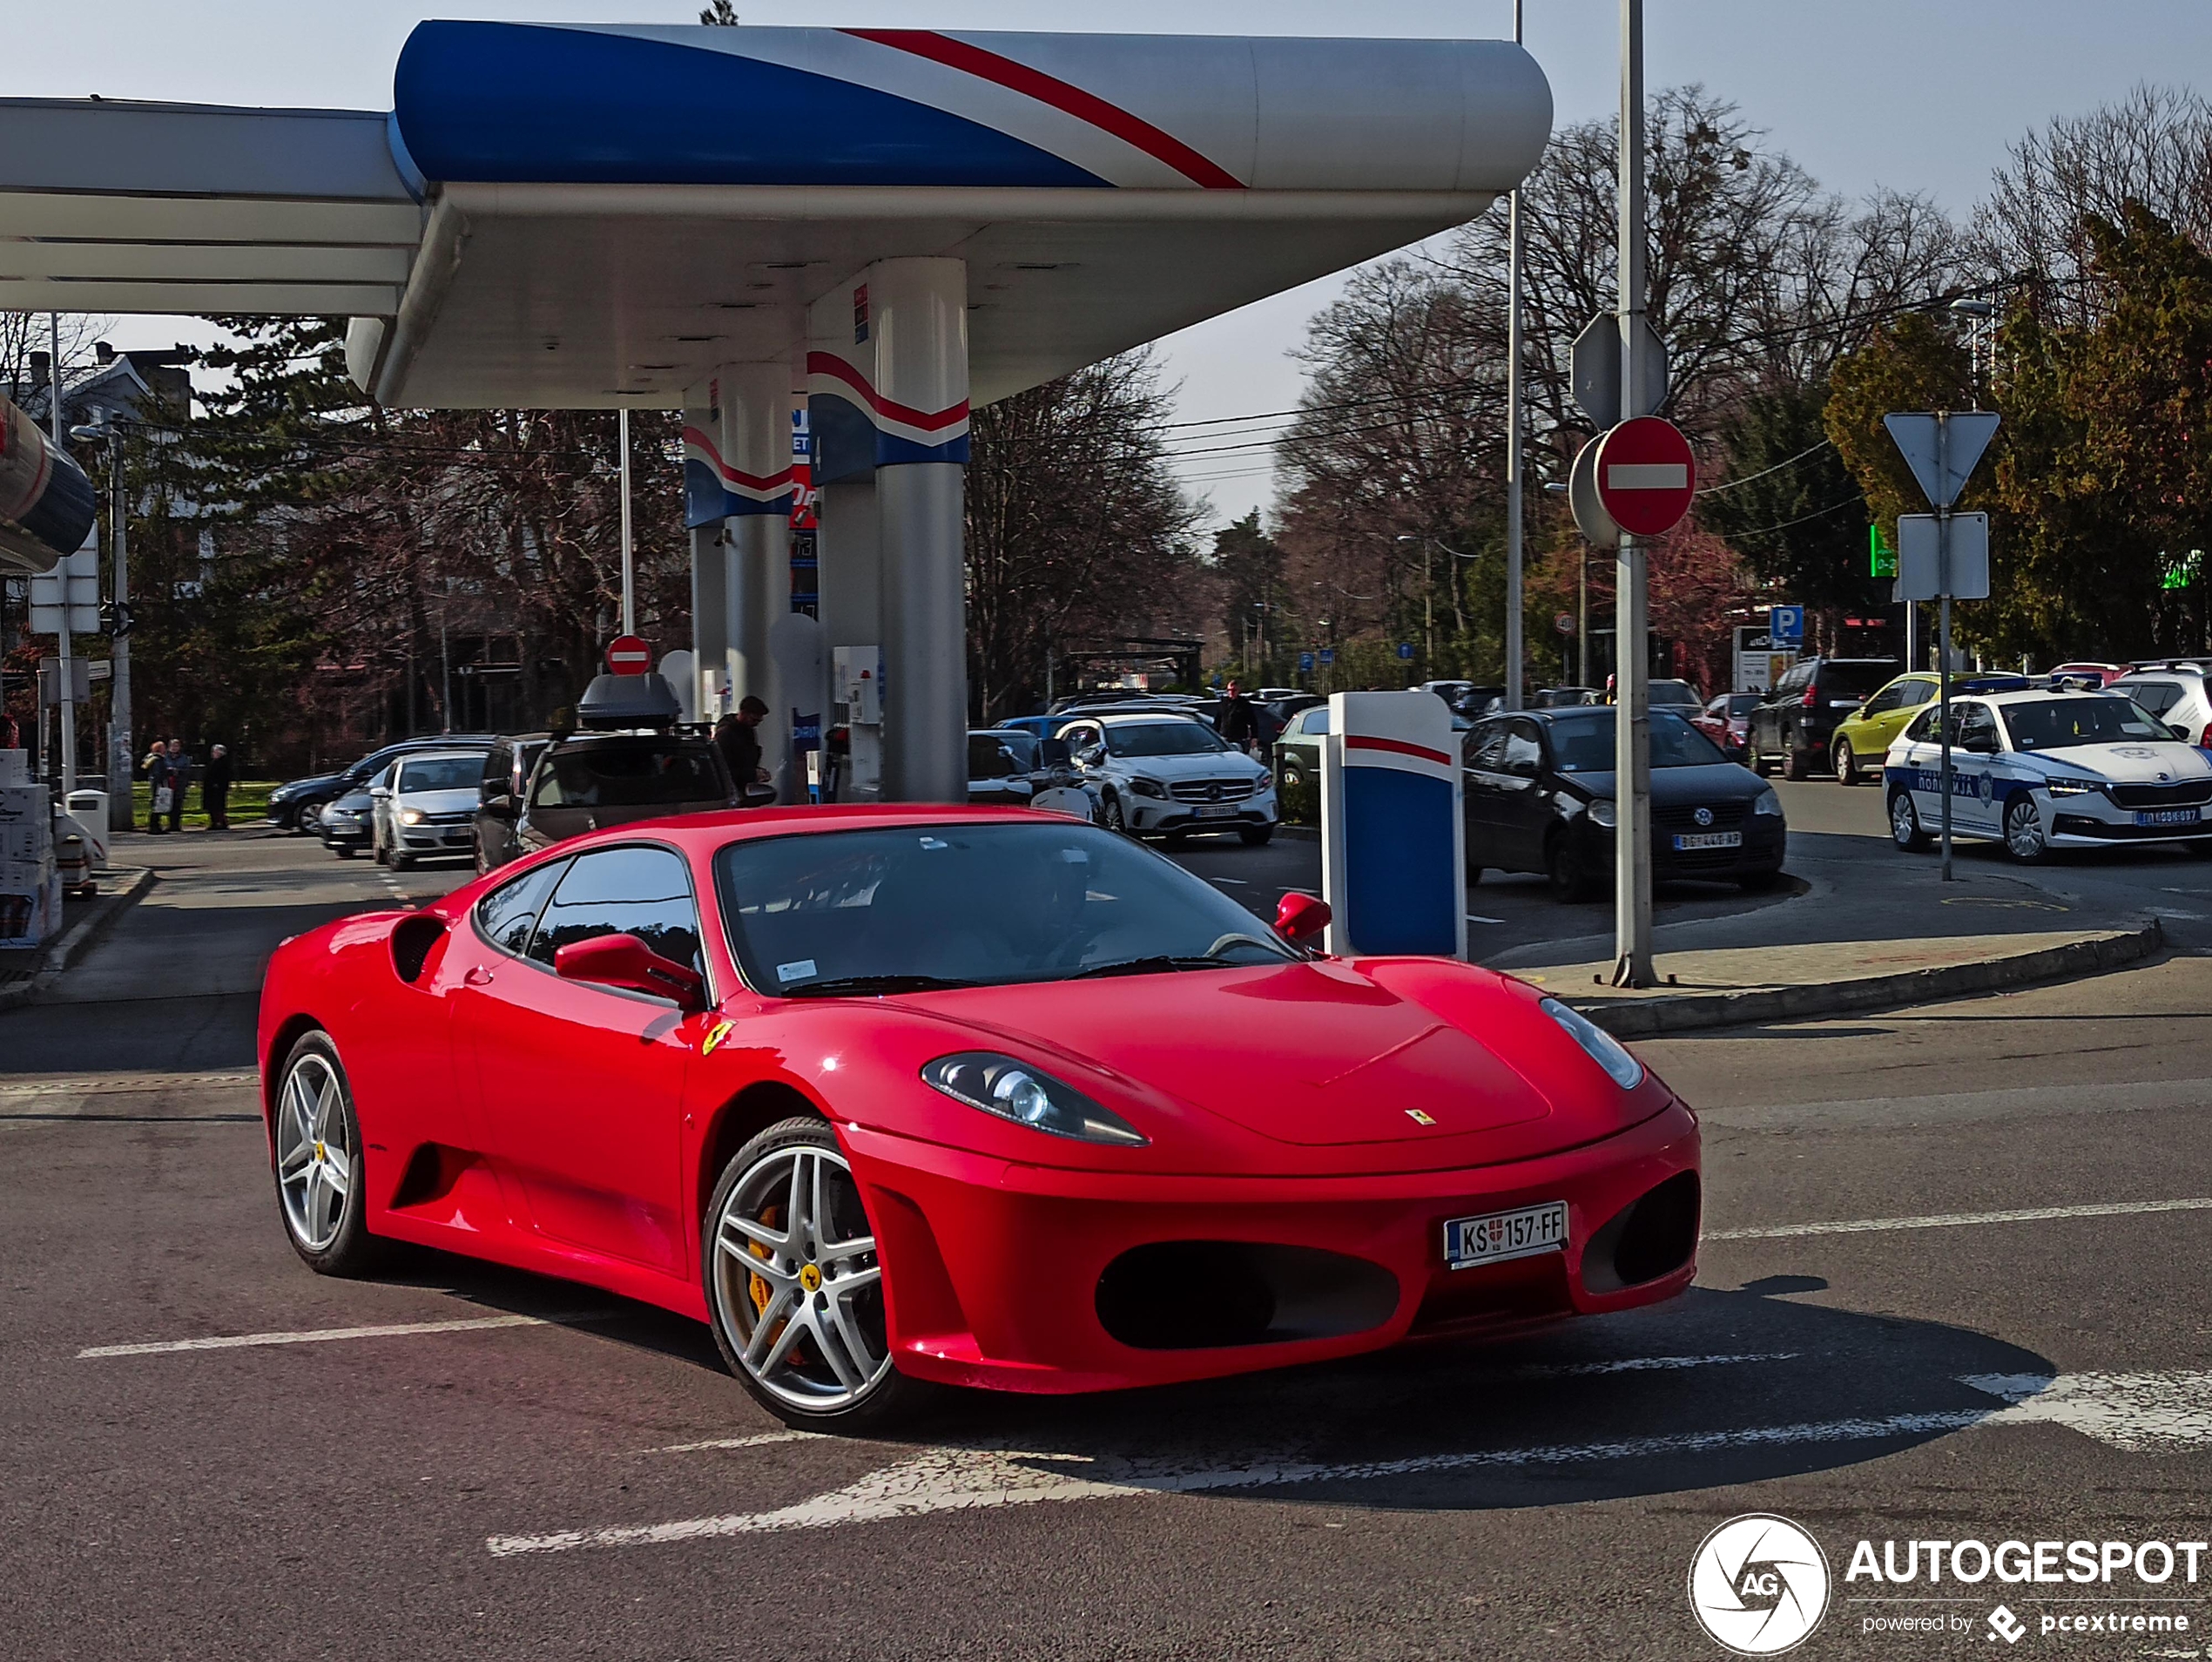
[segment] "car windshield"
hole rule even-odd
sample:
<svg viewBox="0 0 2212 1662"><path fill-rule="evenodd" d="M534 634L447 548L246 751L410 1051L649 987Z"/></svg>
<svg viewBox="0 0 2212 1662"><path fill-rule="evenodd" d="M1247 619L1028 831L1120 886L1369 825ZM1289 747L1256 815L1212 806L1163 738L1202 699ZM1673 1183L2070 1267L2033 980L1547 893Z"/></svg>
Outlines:
<svg viewBox="0 0 2212 1662"><path fill-rule="evenodd" d="M1764 699L1764 695L1757 692L1741 692L1730 695L1726 708L1728 715L1731 718L1747 716L1756 710Z"/></svg>
<svg viewBox="0 0 2212 1662"><path fill-rule="evenodd" d="M481 781L484 759L478 754L407 760L398 770L395 788L400 794L476 788Z"/></svg>
<svg viewBox="0 0 2212 1662"><path fill-rule="evenodd" d="M1667 680L1651 682L1649 697L1650 704L1685 706L1692 708L1700 707L1701 702L1696 692L1684 682Z"/></svg>
<svg viewBox="0 0 2212 1662"><path fill-rule="evenodd" d="M2000 711L2013 748L2020 751L2043 751L2075 746L2129 741L2172 740L2169 730L2130 699L2096 695L2002 706Z"/></svg>
<svg viewBox="0 0 2212 1662"><path fill-rule="evenodd" d="M1129 758L1186 755L1223 752L1230 748L1217 733L1195 720L1175 720L1153 722L1114 724L1104 728L1106 747L1113 756Z"/></svg>
<svg viewBox="0 0 2212 1662"><path fill-rule="evenodd" d="M1615 708L1603 706L1551 719L1548 724L1556 767L1561 772L1612 772L1615 767ZM1653 711L1650 719L1650 763L1653 768L1723 764L1727 760L1711 742L1680 716L1665 711Z"/></svg>
<svg viewBox="0 0 2212 1662"><path fill-rule="evenodd" d="M712 749L703 743L677 740L644 740L582 745L556 752L538 771L532 790L531 804L534 807L653 806L724 801L728 795Z"/></svg>
<svg viewBox="0 0 2212 1662"><path fill-rule="evenodd" d="M788 997L926 990L936 986L1044 982L1099 975L1293 961L1302 956L1263 922L1209 884L1127 839L1070 820L1064 823L921 825L749 839L730 843L718 856L718 888L731 940L748 983L763 992Z"/></svg>

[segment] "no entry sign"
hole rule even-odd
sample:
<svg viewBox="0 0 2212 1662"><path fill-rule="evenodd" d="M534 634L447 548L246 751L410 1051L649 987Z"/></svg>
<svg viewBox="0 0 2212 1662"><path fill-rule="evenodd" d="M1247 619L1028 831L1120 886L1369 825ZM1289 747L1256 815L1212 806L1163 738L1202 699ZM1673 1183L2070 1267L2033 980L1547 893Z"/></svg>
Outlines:
<svg viewBox="0 0 2212 1662"><path fill-rule="evenodd" d="M642 675L649 672L651 664L651 649L644 638L633 635L624 635L612 641L605 652L608 672L619 675Z"/></svg>
<svg viewBox="0 0 2212 1662"><path fill-rule="evenodd" d="M1615 427L1601 439L1596 460L1596 487L1602 504L1622 530L1635 536L1657 536L1672 529L1684 517L1691 503L1695 486L1694 458L1685 437L1671 423L1656 417L1641 416Z"/></svg>

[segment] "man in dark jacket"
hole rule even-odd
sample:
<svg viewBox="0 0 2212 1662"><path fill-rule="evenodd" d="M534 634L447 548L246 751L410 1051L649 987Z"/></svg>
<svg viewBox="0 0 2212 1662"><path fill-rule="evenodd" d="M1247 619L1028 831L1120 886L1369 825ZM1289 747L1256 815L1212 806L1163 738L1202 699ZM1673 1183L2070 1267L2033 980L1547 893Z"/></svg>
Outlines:
<svg viewBox="0 0 2212 1662"><path fill-rule="evenodd" d="M215 830L227 829L227 796L232 782L232 762L226 746L218 743L211 747L208 762L201 779L203 806L208 816L210 828Z"/></svg>
<svg viewBox="0 0 2212 1662"><path fill-rule="evenodd" d="M1259 730L1258 713L1254 706L1243 696L1238 680L1230 679L1217 707L1216 728L1224 740L1239 750L1250 752L1258 737Z"/></svg>
<svg viewBox="0 0 2212 1662"><path fill-rule="evenodd" d="M180 739L172 737L168 743L168 770L166 781L172 789L172 804L168 831L180 833L186 790L194 771L192 757Z"/></svg>
<svg viewBox="0 0 2212 1662"><path fill-rule="evenodd" d="M749 695L741 700L737 713L725 716L717 726L713 740L721 753L741 800L745 788L755 784L767 781L768 776L762 766L763 752L756 730L768 713L768 706L758 696Z"/></svg>

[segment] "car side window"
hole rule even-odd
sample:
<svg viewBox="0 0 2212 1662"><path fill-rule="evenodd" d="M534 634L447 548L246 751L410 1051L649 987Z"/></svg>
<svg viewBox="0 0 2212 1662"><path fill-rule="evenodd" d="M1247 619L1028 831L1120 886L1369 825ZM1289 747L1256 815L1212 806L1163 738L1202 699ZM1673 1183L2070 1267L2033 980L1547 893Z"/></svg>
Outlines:
<svg viewBox="0 0 2212 1662"><path fill-rule="evenodd" d="M2117 689L2133 698L2135 702L2151 714L2162 718L2183 699L2186 689L2181 683L2170 681L2131 681L2121 685Z"/></svg>
<svg viewBox="0 0 2212 1662"><path fill-rule="evenodd" d="M511 747L501 746L486 753L479 794L486 798L506 791L512 764L513 750Z"/></svg>
<svg viewBox="0 0 2212 1662"><path fill-rule="evenodd" d="M1993 713L1987 706L1978 703L1968 703L1959 707L1956 715L1956 730L1954 743L1993 751L1999 747Z"/></svg>
<svg viewBox="0 0 2212 1662"><path fill-rule="evenodd" d="M1913 742L1938 743L1937 726L1939 706L1931 706L1914 720L1905 735Z"/></svg>
<svg viewBox="0 0 2212 1662"><path fill-rule="evenodd" d="M1870 717L1885 713L1902 706L1908 684L1895 683L1883 689L1868 700L1865 707L1865 713Z"/></svg>
<svg viewBox="0 0 2212 1662"><path fill-rule="evenodd" d="M522 956L528 947L540 912L568 863L557 860L536 867L492 891L476 907L477 923L486 937L504 952Z"/></svg>
<svg viewBox="0 0 2212 1662"><path fill-rule="evenodd" d="M1503 765L1504 771L1515 776L1533 778L1540 769L1541 759L1541 746L1534 723L1516 720L1507 725Z"/></svg>
<svg viewBox="0 0 2212 1662"><path fill-rule="evenodd" d="M1908 707L1924 705L1936 699L1938 689L1932 682L1915 681L1904 684L1901 703Z"/></svg>
<svg viewBox="0 0 2212 1662"><path fill-rule="evenodd" d="M1297 718L1297 731L1302 734L1322 735L1328 732L1329 710L1325 705L1309 708Z"/></svg>
<svg viewBox="0 0 2212 1662"><path fill-rule="evenodd" d="M1463 742L1464 766L1467 768L1493 773L1502 772L1507 726L1501 720L1484 723L1472 729Z"/></svg>
<svg viewBox="0 0 2212 1662"><path fill-rule="evenodd" d="M527 956L550 967L560 947L615 934L634 935L658 955L702 971L698 911L685 861L666 848L638 846L597 849L578 855L563 874L530 939Z"/></svg>

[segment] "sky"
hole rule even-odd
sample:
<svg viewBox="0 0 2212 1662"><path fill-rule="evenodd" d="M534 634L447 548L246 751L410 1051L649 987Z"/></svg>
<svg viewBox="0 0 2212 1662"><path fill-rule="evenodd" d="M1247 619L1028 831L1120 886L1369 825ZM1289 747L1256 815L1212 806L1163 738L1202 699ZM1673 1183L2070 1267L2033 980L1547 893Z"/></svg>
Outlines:
<svg viewBox="0 0 2212 1662"><path fill-rule="evenodd" d="M2212 89L2212 0L1645 0L1647 87L1697 82L1728 100L1829 188L1854 197L1878 186L1926 193L1955 215L1969 212L2017 138L2054 116L2081 113L2146 83ZM413 0L0 0L0 96L84 96L371 109L389 107L391 66L410 27L427 16L545 21L693 22L701 0L522 0L517 3L431 3ZM1294 358L1308 319L1341 288L1331 277L1169 336L1162 351L1183 422L1291 408L1303 382ZM1108 14L1116 32L1507 38L1514 0L1123 0ZM1619 0L1525 0L1526 42L1551 79L1560 125L1609 113L1618 104ZM1060 0L738 0L745 24L1056 30L1101 16ZM1272 502L1265 463L1198 458L1180 466L1223 521ZM108 338L122 349L210 338L190 320L119 319Z"/></svg>

